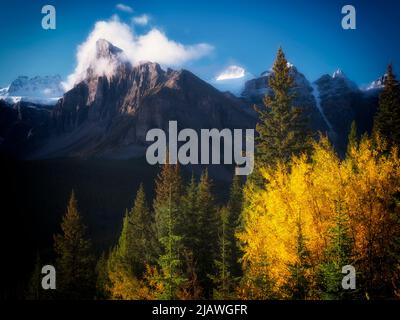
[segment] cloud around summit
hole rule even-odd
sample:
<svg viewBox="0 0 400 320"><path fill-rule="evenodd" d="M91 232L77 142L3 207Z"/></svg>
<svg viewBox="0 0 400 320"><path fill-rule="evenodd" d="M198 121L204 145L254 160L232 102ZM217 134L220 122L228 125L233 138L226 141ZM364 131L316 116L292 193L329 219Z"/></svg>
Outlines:
<svg viewBox="0 0 400 320"><path fill-rule="evenodd" d="M68 77L64 85L66 91L85 78L88 67L92 67L99 72L98 76L104 75L109 75L112 71L113 66L104 65L104 61L99 61L96 57L96 42L100 39L104 39L123 50L125 58L134 65L147 61L156 62L165 67L177 67L182 66L188 62L202 58L210 54L214 49L212 45L205 43L201 43L186 45L168 38L166 34L157 28L153 28L145 34L136 34L133 28L119 19L118 16L114 16L109 20L96 22L94 27L84 42L78 45L76 55L76 65L75 69Z"/></svg>

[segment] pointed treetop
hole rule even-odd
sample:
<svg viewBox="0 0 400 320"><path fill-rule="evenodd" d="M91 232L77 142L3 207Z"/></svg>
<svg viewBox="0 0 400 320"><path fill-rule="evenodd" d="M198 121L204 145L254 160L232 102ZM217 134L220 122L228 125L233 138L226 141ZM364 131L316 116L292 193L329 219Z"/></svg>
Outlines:
<svg viewBox="0 0 400 320"><path fill-rule="evenodd" d="M393 83L393 82L395 79L395 77L393 73L393 67L391 62L389 65L388 63L387 70L387 74L385 80L385 84L388 83Z"/></svg>
<svg viewBox="0 0 400 320"><path fill-rule="evenodd" d="M77 201L74 189L72 189L69 201L69 205L76 205L77 203Z"/></svg>

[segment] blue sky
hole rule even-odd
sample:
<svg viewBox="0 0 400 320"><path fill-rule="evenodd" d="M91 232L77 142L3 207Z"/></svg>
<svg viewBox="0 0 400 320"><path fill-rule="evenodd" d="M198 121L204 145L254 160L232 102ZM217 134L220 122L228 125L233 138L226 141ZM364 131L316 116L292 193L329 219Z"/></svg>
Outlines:
<svg viewBox="0 0 400 320"><path fill-rule="evenodd" d="M400 0L365 1L360 0L336 1L242 0L219 0L209 1L185 0L87 1L82 0L52 1L1 0L0 21L1 38L0 63L0 86L6 86L19 75L38 75L59 74L64 78L73 72L76 65L76 47L85 41L97 21L110 19L113 14L118 14L119 19L132 27L136 35L147 34L153 27L162 31L169 40L185 45L208 44L215 49L198 59L189 59L177 67L185 67L205 79L210 79L230 65L239 65L256 76L271 66L278 46L282 46L289 60L312 81L325 73L331 73L339 68L360 85L370 82L384 73L387 62L394 62L395 72L400 73L400 44L398 40L400 32ZM41 29L41 7L46 4L55 5L57 12L57 30L46 30ZM357 30L343 30L341 26L341 7L346 4L354 5L357 12ZM133 25L130 18L146 14L151 18L147 25ZM134 9L133 13L121 11L115 7L119 2Z"/></svg>

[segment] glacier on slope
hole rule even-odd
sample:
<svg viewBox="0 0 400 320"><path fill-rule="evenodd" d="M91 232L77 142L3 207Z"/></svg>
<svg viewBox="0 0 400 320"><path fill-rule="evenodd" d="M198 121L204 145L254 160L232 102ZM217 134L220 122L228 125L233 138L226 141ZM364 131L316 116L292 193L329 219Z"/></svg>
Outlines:
<svg viewBox="0 0 400 320"><path fill-rule="evenodd" d="M38 104L49 105L55 105L57 101L61 98L64 93L63 88L61 84L62 80L58 74L54 76L38 76L30 78L26 76L20 76L11 83L9 87L0 89L0 99L7 101L9 103L15 103L20 101L24 101Z"/></svg>

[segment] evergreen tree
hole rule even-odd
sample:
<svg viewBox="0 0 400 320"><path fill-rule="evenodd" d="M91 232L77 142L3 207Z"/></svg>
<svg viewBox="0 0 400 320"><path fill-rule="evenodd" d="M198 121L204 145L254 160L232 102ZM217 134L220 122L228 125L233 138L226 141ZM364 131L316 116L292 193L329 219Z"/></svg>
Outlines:
<svg viewBox="0 0 400 320"><path fill-rule="evenodd" d="M108 267L108 257L104 251L97 262L96 267L96 299L107 299L110 295L109 290L108 290L110 286L109 280Z"/></svg>
<svg viewBox="0 0 400 320"><path fill-rule="evenodd" d="M223 207L220 211L220 216L221 222L219 236L219 253L218 257L215 261L215 266L217 270L216 275L212 277L213 282L215 288L213 292L213 298L219 300L229 299L233 299L234 283L231 272L232 266L231 267L232 255L232 240L230 232L229 233L231 227L229 221L230 213L226 207Z"/></svg>
<svg viewBox="0 0 400 320"><path fill-rule="evenodd" d="M154 264L157 256L157 248L156 239L154 218L149 209L146 202L146 198L143 185L141 184L137 193L134 205L128 216L128 244L127 255L133 271L137 277L141 277L145 271L147 264Z"/></svg>
<svg viewBox="0 0 400 320"><path fill-rule="evenodd" d="M130 255L131 251L129 240L131 239L130 232L131 234L131 229L129 223L129 215L128 210L125 210L122 227L121 233L116 246L112 251L110 258L111 264L116 266L117 264L127 269L131 269L131 264L132 256Z"/></svg>
<svg viewBox="0 0 400 320"><path fill-rule="evenodd" d="M204 289L205 298L208 298L212 293L211 289L212 283L209 276L211 276L214 272L214 263L217 253L216 244L218 240L218 222L216 208L211 190L212 186L212 182L209 177L206 169L202 175L198 187L198 201L199 205L198 212L198 235L197 235L199 244L198 251L194 253L197 254L198 268L198 274L200 283Z"/></svg>
<svg viewBox="0 0 400 320"><path fill-rule="evenodd" d="M129 241L130 237L129 233L131 232L129 222L129 215L128 210L125 210L125 214L123 220L121 232L116 246L111 249L108 258L104 261L100 260L97 266L99 269L98 279L97 280L100 287L98 291L108 297L112 297L115 286L119 285L120 281L115 275L123 275L129 278L134 278L130 245Z"/></svg>
<svg viewBox="0 0 400 320"><path fill-rule="evenodd" d="M310 288L311 284L309 278L311 270L311 265L309 261L310 257L308 256L310 255L306 245L306 240L304 234L302 230L301 219L297 223L296 248L296 252L297 254L295 263L289 265L290 277L286 285L286 289L288 294L292 299L299 300L305 300L309 297L310 293Z"/></svg>
<svg viewBox="0 0 400 320"><path fill-rule="evenodd" d="M193 174L188 185L185 193L182 198L181 205L181 213L179 217L179 228L180 226L179 234L181 234L183 238L182 237L183 244L187 250L191 252L195 255L198 251L199 245L199 241L198 236L201 231L202 230L198 230L198 210L199 206L198 197L198 185ZM193 258L196 260L196 257Z"/></svg>
<svg viewBox="0 0 400 320"><path fill-rule="evenodd" d="M178 165L171 165L167 163L163 167L156 181L156 195L153 206L154 206L157 237L160 247L161 254L158 260L160 271L157 275L158 279L154 280L162 287L160 299L176 299L185 281L182 275L184 267L183 244L182 236L178 233L183 229L179 225L180 220L182 193L182 181Z"/></svg>
<svg viewBox="0 0 400 320"><path fill-rule="evenodd" d="M168 230L170 214L172 214L172 220L174 221L172 230L175 234L178 230L179 215L183 191L182 182L178 165L173 165L167 164L163 165L161 172L157 177L155 189L156 195L153 205L155 216L156 230L158 240L169 234L169 228ZM170 206L171 208L170 212L165 208Z"/></svg>
<svg viewBox="0 0 400 320"><path fill-rule="evenodd" d="M63 299L86 299L93 298L94 290L94 259L91 253L91 243L86 237L86 228L83 223L77 207L77 201L74 192L72 191L67 210L61 224L62 233L54 236L54 249L57 256L56 264L57 276L57 291Z"/></svg>
<svg viewBox="0 0 400 320"><path fill-rule="evenodd" d="M26 299L29 300L39 300L43 299L45 295L41 285L42 276L41 271L42 266L41 261L39 254L37 254L34 269L31 275L28 287L26 294Z"/></svg>
<svg viewBox="0 0 400 320"><path fill-rule="evenodd" d="M182 299L199 299L203 291L199 282L198 273L198 268L199 264L198 257L200 249L200 241L199 237L201 233L198 222L199 222L199 216L198 212L199 208L198 193L198 185L193 174L181 201L181 213L179 216L179 233L182 237L182 243L184 247L185 265L185 273L188 280L182 294Z"/></svg>
<svg viewBox="0 0 400 320"><path fill-rule="evenodd" d="M351 157L352 150L353 148L357 148L358 143L357 130L357 126L355 121L353 121L351 125L350 131L348 137L347 153L347 157Z"/></svg>
<svg viewBox="0 0 400 320"><path fill-rule="evenodd" d="M242 254L239 247L239 243L236 237L236 233L241 226L241 215L243 207L243 193L241 185L239 176L235 175L233 179L230 191L230 195L227 207L228 212L227 223L227 234L229 242L229 250L230 254L229 259L230 271L233 277L240 277L242 274L241 266L239 260Z"/></svg>
<svg viewBox="0 0 400 320"><path fill-rule="evenodd" d="M179 294L179 299L186 300L199 300L202 298L203 290L200 285L199 280L197 274L198 270L197 269L197 261L194 256L193 252L185 248L184 250L185 262L185 278L187 279L181 289L181 291Z"/></svg>
<svg viewBox="0 0 400 320"><path fill-rule="evenodd" d="M264 108L260 109L256 108L259 114L259 121L256 127L258 135L257 139L256 158L256 169L265 165L270 165L274 166L279 161L288 162L291 158L293 154L297 155L308 149L308 135L305 120L300 109L293 106L294 92L293 94L294 81L290 73L290 68L284 54L283 50L279 48L276 59L273 66L273 73L269 80L269 86L272 92L264 97Z"/></svg>
<svg viewBox="0 0 400 320"><path fill-rule="evenodd" d="M242 299L255 300L270 300L279 299L281 295L274 292L275 282L272 276L270 271L273 267L267 255L262 253L257 257L259 257L258 261L247 264L246 265L247 268L243 274L243 276L240 280L240 284L238 288L239 297Z"/></svg>
<svg viewBox="0 0 400 320"><path fill-rule="evenodd" d="M140 185L135 200L133 208L129 212L126 211L123 221L123 225L117 246L111 252L106 265L106 270L108 278L100 278L99 281L105 285L106 291L110 291L114 297L137 297L141 295L142 289L142 282L147 266L156 263L158 247L155 229L154 219L147 205L143 185ZM126 281L130 284L121 288L121 284ZM104 266L99 266L101 270Z"/></svg>
<svg viewBox="0 0 400 320"><path fill-rule="evenodd" d="M375 118L374 126L374 130L388 140L389 145L393 145L400 146L400 86L393 73L393 69L391 64L388 64L387 73L383 91L380 95L378 112Z"/></svg>
<svg viewBox="0 0 400 320"><path fill-rule="evenodd" d="M326 261L320 267L320 274L322 285L322 298L329 300L340 300L350 296L355 293L343 290L341 284L343 276L341 272L343 266L351 264L353 242L350 236L349 219L344 210L342 201L338 201L336 207L337 215L335 219L335 226L331 228L330 233L329 231L330 242L326 250Z"/></svg>
<svg viewBox="0 0 400 320"><path fill-rule="evenodd" d="M154 219L147 205L143 185L141 184L138 190L133 207L129 212L126 209L121 232L119 239L118 244L114 250L114 258L119 260L125 267L138 277L142 276L146 268L146 264L151 264L155 262L156 258L156 251L157 247L156 243Z"/></svg>
<svg viewBox="0 0 400 320"><path fill-rule="evenodd" d="M160 275L158 281L159 284L162 288L160 299L170 300L178 298L181 288L186 280L182 275L182 237L176 234L176 221L177 207L174 207L172 199L172 186L171 184L169 194L169 201L162 207L160 203L156 210L159 210L159 215L163 217L163 236L159 239L162 249L162 254L159 258L158 262L160 269Z"/></svg>

